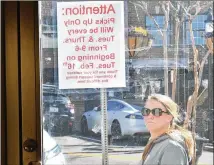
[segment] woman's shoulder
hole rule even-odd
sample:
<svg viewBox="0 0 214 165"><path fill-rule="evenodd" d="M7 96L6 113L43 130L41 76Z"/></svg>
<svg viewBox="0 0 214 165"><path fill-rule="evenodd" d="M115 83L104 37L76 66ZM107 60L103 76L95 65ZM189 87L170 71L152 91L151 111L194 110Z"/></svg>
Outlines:
<svg viewBox="0 0 214 165"><path fill-rule="evenodd" d="M180 132L175 131L173 132L172 132L169 134L163 136L156 140L155 143L158 144L158 142L163 150L166 146L168 148L171 147L169 148L173 147L184 148L185 150L185 143L184 139L181 134Z"/></svg>
<svg viewBox="0 0 214 165"><path fill-rule="evenodd" d="M179 132L173 132L169 134L168 137L165 142L165 149L169 150L173 149L172 150L174 149L175 150L183 150L181 151L186 152L187 150L184 138L183 137Z"/></svg>
<svg viewBox="0 0 214 165"><path fill-rule="evenodd" d="M176 161L173 159L178 159L176 163L177 164L180 164L180 162L185 162L184 164L189 161L188 160L187 153L185 148L182 142L182 137L179 136L174 134L172 135L166 134L155 141L155 143L152 149L152 156L154 156L153 159L157 159L159 161L157 162L162 162L162 164L175 164L173 161Z"/></svg>
<svg viewBox="0 0 214 165"><path fill-rule="evenodd" d="M165 144L165 149L170 149L168 148L172 149L174 148L177 149L186 150L185 144L183 142L175 140L176 139L169 138L167 141L166 146Z"/></svg>
<svg viewBox="0 0 214 165"><path fill-rule="evenodd" d="M187 151L183 145L179 142L174 139L169 138L167 141L167 145L165 145L164 149L162 151L160 159L160 164L169 165L179 165L177 164L183 165L187 165L189 161L189 160L188 156Z"/></svg>

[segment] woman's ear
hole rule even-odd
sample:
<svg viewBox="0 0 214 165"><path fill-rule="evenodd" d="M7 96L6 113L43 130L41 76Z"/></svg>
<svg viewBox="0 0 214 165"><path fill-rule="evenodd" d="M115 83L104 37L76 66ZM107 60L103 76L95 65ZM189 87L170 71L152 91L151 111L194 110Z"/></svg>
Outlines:
<svg viewBox="0 0 214 165"><path fill-rule="evenodd" d="M166 116L166 120L169 124L170 122L170 126L173 122L173 116L169 115Z"/></svg>

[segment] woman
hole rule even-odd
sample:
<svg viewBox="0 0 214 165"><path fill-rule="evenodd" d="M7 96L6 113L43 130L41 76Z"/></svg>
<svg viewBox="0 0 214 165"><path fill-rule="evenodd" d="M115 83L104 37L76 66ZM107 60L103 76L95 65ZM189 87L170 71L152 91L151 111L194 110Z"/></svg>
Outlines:
<svg viewBox="0 0 214 165"><path fill-rule="evenodd" d="M146 126L150 132L151 136L149 141L144 150L142 157L142 165L188 165L193 156L193 149L194 145L192 136L190 132L178 126L175 122L178 118L178 107L176 103L172 99L167 96L162 95L158 94L154 94L156 95L149 96L146 102L145 106L142 110L142 114L145 120Z"/></svg>

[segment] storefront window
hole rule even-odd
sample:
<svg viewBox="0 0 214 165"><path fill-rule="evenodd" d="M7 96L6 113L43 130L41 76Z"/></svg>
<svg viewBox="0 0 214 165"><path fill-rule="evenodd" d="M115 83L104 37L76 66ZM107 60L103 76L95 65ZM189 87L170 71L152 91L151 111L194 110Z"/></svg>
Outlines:
<svg viewBox="0 0 214 165"><path fill-rule="evenodd" d="M205 33L204 28L205 30L205 21L207 18L207 16L205 15L199 15L193 20L192 27L193 25L194 35L196 45L204 45L205 43L205 39L204 37ZM186 33L186 44L189 45L191 44L190 35L189 30L187 30ZM186 23L186 25L187 29L189 29L188 27L188 23Z"/></svg>
<svg viewBox="0 0 214 165"><path fill-rule="evenodd" d="M154 41L153 46L162 46L163 44L163 39L162 41L161 36L159 32L157 27L156 27L154 22L153 21L152 19L147 16L146 17L146 27L150 33L154 36ZM164 27L164 16L160 15L156 16L153 16L159 26L160 29L163 29ZM170 38L171 24L169 24L168 31L167 30L168 36L167 34L168 38L167 36L168 40L168 44L170 44Z"/></svg>
<svg viewBox="0 0 214 165"><path fill-rule="evenodd" d="M39 1L40 31L41 86L43 127L43 158L44 164L77 164L87 165L104 164L103 157L108 157L108 165L123 164L138 164L150 135L141 112L149 95L156 93L165 94L166 84L169 90L168 95L173 98L180 107L180 117L183 122L187 111L188 98L193 94L195 88L194 59L195 55L191 44L193 38L198 51L197 60L200 64L208 50L205 36L201 35L201 32L205 33L205 27L206 13L211 5L209 0L201 5L200 11L192 23L194 37L191 38L188 26L188 20L184 9L177 13L175 9L182 3L184 8L194 7L193 3L172 2L174 8L170 7L167 16L162 7L165 2L153 1L124 1L123 5L124 9L124 15L113 13L120 9L118 3L107 10L103 7L112 3L104 0L101 8L95 7L101 5L96 1L92 3L87 1L79 3L72 1ZM212 103L213 86L210 76L213 72L213 61L208 55L204 62L203 73L198 66L198 77L201 78L198 94L198 102L196 118L196 134L212 141L214 139L210 134L213 130L211 123ZM107 99L107 118L108 152L103 153L104 144L102 140L102 107L101 86L99 80L102 80L101 71L114 79L120 71L110 68L123 68L125 79L122 75L115 83L107 83L106 91ZM101 19L96 22L98 28L102 29L106 32L88 32L88 28L93 27L91 20L96 18ZM182 16L186 17L180 23L179 33L176 33L176 20ZM117 55L101 56L109 51L108 43L113 51L118 51ZM165 16L169 17L167 33L163 33L165 21ZM118 57L124 60L116 65L110 60L114 60ZM92 42L84 40L90 36L96 40ZM67 62L61 63L66 51ZM118 82L123 82L124 86L114 87ZM203 128L198 121L206 120ZM96 43L103 43L103 47L95 47ZM67 75L65 81L61 81L65 71ZM84 25L80 24L80 20L87 20ZM79 77L79 89L75 82ZM199 159L201 163L208 164L213 161L203 162ZM180 33L177 44L175 37ZM96 75L99 79L93 79L92 74ZM164 38L168 40L164 48ZM101 62L94 68L96 61ZM87 10L83 5L90 6ZM65 45L64 50L60 43ZM176 69L177 75L173 77ZM119 37L124 37L124 42ZM63 9L62 5L68 6ZM75 52L82 52L81 55ZM115 16L115 20L110 18ZM203 151L200 146L199 151ZM75 2L77 6L74 9ZM168 82L166 83L166 74Z"/></svg>

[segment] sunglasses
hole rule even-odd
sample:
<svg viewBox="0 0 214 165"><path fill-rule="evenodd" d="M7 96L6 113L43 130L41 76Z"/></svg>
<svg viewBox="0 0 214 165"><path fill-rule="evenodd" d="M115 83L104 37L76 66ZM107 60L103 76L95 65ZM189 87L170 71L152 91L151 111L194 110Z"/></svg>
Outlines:
<svg viewBox="0 0 214 165"><path fill-rule="evenodd" d="M141 114L144 116L148 116L151 112L154 116L160 116L164 113L169 114L171 113L169 111L166 111L166 112L159 108L150 109L146 108L144 108L141 110Z"/></svg>

